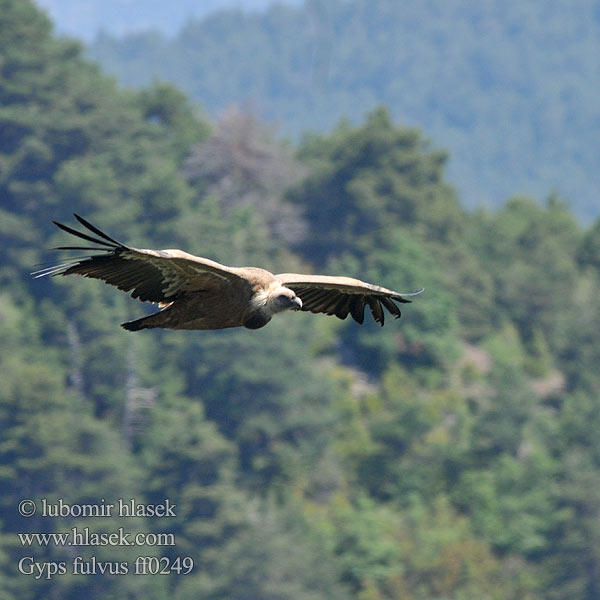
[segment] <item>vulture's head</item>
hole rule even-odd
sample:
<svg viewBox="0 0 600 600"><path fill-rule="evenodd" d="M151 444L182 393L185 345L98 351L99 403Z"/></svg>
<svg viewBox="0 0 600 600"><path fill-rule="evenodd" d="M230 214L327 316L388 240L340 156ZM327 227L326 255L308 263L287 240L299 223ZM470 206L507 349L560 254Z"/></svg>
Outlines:
<svg viewBox="0 0 600 600"><path fill-rule="evenodd" d="M300 310L302 307L302 300L296 295L294 291L275 281L268 286L256 292L250 302L253 316L250 321L245 323L245 327L256 328L264 326L271 319L273 315L288 310Z"/></svg>
<svg viewBox="0 0 600 600"><path fill-rule="evenodd" d="M278 313L287 310L300 310L302 307L302 300L296 295L294 291L283 286L280 285L273 289L267 298L266 309L272 314Z"/></svg>

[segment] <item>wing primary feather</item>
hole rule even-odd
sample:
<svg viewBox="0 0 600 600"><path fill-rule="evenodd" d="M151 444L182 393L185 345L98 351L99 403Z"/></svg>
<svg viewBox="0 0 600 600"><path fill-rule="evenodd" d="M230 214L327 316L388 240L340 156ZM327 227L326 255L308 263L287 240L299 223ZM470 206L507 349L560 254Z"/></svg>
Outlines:
<svg viewBox="0 0 600 600"><path fill-rule="evenodd" d="M393 300L388 297L384 296L379 298L381 302L385 307L395 318L400 318L401 314L400 310Z"/></svg>
<svg viewBox="0 0 600 600"><path fill-rule="evenodd" d="M99 240L65 225L55 221L52 222L61 229L66 232L91 242L112 248L115 248L114 244Z"/></svg>
<svg viewBox="0 0 600 600"><path fill-rule="evenodd" d="M364 301L364 297L356 295L357 296L352 297L350 304L350 311L354 320L361 325L364 321L364 308L365 306Z"/></svg>
<svg viewBox="0 0 600 600"><path fill-rule="evenodd" d="M51 276L60 273L64 269L69 267L71 263L64 263L66 264L56 265L52 267L48 267L32 272L31 275L34 279L39 278L46 276Z"/></svg>
<svg viewBox="0 0 600 600"><path fill-rule="evenodd" d="M413 292L407 293L403 293L398 296L394 296L394 300L396 300L403 303L409 303L413 302L411 300L407 300L404 296L415 296L421 294L424 290L424 288L420 288L420 289Z"/></svg>
<svg viewBox="0 0 600 600"><path fill-rule="evenodd" d="M101 251L106 252L106 248L91 247L73 246L62 246L60 247L55 247L50 249L53 250L75 250L96 251Z"/></svg>
<svg viewBox="0 0 600 600"><path fill-rule="evenodd" d="M421 294L424 290L424 288L421 288L413 292L407 293L403 293L400 295L405 296L415 296Z"/></svg>
<svg viewBox="0 0 600 600"><path fill-rule="evenodd" d="M380 303L378 299L371 297L367 297L367 302L374 320L382 326L384 325L385 317Z"/></svg>
<svg viewBox="0 0 600 600"><path fill-rule="evenodd" d="M338 291L332 290L325 298L325 305L323 310L329 315L335 314L336 308L339 301L339 297L340 295Z"/></svg>
<svg viewBox="0 0 600 600"><path fill-rule="evenodd" d="M115 244L120 247L126 247L121 243L106 234L90 223L82 217L74 213L75 218L85 227L102 238L106 240Z"/></svg>
<svg viewBox="0 0 600 600"><path fill-rule="evenodd" d="M336 307L335 314L337 317L343 320L347 318L348 314L350 311L350 304L351 296L348 295L344 295Z"/></svg>
<svg viewBox="0 0 600 600"><path fill-rule="evenodd" d="M91 258L90 256L86 255L75 257L69 257L69 259L61 263L56 264L56 261L49 261L38 263L33 266L38 266L42 267L40 270L32 272L32 275L41 271L53 269L62 266L69 264L74 264L78 261Z"/></svg>

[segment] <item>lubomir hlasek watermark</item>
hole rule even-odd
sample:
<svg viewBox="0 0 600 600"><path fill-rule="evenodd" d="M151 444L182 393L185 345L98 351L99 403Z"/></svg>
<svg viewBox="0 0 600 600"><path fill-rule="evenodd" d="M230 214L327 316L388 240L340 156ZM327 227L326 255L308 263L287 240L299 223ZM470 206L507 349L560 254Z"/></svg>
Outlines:
<svg viewBox="0 0 600 600"><path fill-rule="evenodd" d="M120 498L114 503L107 503L103 497L99 503L89 504L66 503L61 497L54 502L49 501L44 497L37 503L29 499L22 500L17 508L22 517L30 517L36 514L43 517L114 517L176 517L175 506L168 498L158 504L151 504L139 503L133 498L126 500Z"/></svg>
<svg viewBox="0 0 600 600"><path fill-rule="evenodd" d="M130 573L138 575L151 575L190 574L194 567L193 557L138 556L130 561L103 561L94 556L87 558L79 555L68 561L39 561L30 553L19 559L17 567L21 574L48 580L61 575L124 575ZM140 503L134 498L125 499L120 498L113 502L107 502L102 497L98 503L79 504L66 502L60 498L54 501L42 498L37 501L25 499L18 504L18 511L21 516L28 518L36 515L40 518L103 518L107 517L128 518L176 518L176 505L167 499L160 503ZM121 526L110 532L92 530L88 527L75 527L63 532L23 532L17 534L22 547L89 547L118 546L171 547L176 546L175 534L168 532L130 532Z"/></svg>

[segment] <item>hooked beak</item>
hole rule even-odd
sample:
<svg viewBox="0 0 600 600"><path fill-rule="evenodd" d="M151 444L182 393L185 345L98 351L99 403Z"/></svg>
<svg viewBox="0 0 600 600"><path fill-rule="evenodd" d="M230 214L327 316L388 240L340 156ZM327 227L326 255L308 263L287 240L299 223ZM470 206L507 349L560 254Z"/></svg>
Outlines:
<svg viewBox="0 0 600 600"><path fill-rule="evenodd" d="M291 300L292 304L291 309L296 311L301 309L302 307L302 302L300 298L296 296L294 296Z"/></svg>

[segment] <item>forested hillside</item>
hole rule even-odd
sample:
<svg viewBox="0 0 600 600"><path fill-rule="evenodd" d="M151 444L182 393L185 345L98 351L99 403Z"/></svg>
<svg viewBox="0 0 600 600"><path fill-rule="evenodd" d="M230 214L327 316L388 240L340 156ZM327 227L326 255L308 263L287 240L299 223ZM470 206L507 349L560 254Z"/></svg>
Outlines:
<svg viewBox="0 0 600 600"><path fill-rule="evenodd" d="M232 110L216 121L199 118L186 95L169 85L155 84L138 92L124 91L85 58L81 46L51 36L51 25L29 0L0 0L0 235L2 244L0 322L0 597L7 600L104 598L270 600L442 600L493 599L594 600L600 596L600 368L600 220L584 228L557 195L541 203L517 196L493 212L465 210L445 174L448 156L419 131L399 125L384 106L367 113L359 124L340 123L331 133L305 136L299 145L283 145L266 126L249 115ZM51 219L72 224L75 211L119 239L138 247L179 248L229 264L259 265L273 270L342 273L408 291L424 285L425 293L382 327L301 313L279 315L263 330L125 332L117 324L143 314L148 308L100 282L74 277L33 280L28 273L62 255L47 249L68 243ZM174 516L19 516L21 501L95 505L120 499L155 505L174 503ZM17 534L69 532L74 527L100 533L173 534L175 545L26 544ZM134 574L138 556L162 557L172 569L168 575ZM111 564L112 574L74 575L76 557L87 564ZM40 565L64 563L64 572L29 571L26 556ZM176 557L194 561L188 574Z"/></svg>
<svg viewBox="0 0 600 600"><path fill-rule="evenodd" d="M342 116L358 124L366 112L383 101L399 121L422 129L425 135L452 152L446 176L459 188L462 202L471 207L482 205L499 207L510 194L526 194L541 199L554 191L569 198L577 215L589 221L599 215L600 175L596 166L600 164L598 100L600 81L597 58L600 54L600 0L545 0L493 0L485 3L466 0L334 0L326 2L309 0L299 7L274 6L263 14L223 11L199 20L191 20L171 39L160 33L160 28L122 37L107 33L96 38L88 53L128 86L146 85L156 78L174 82L215 115L232 103L246 105L280 127L280 134L296 137L308 130L329 131Z"/></svg>

